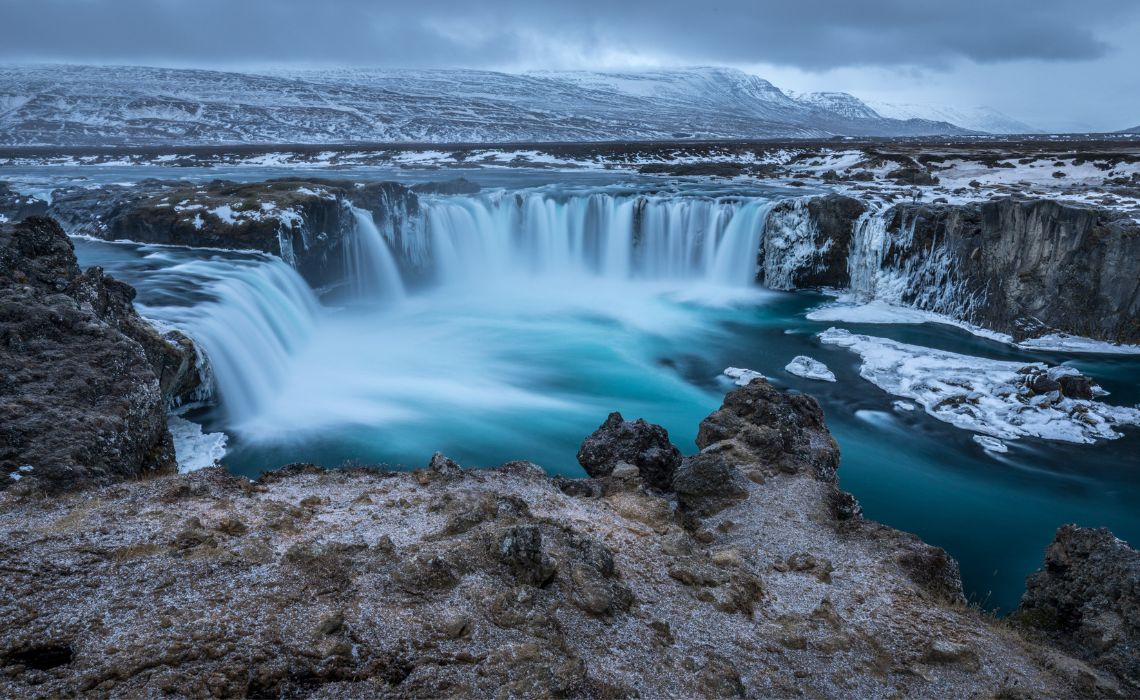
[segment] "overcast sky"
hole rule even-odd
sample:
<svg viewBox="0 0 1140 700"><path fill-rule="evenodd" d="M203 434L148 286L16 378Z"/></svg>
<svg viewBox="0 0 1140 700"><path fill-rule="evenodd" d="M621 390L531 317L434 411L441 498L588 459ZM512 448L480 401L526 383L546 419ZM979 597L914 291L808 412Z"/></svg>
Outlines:
<svg viewBox="0 0 1140 700"><path fill-rule="evenodd" d="M563 0L554 4L530 0L403 0L394 3L355 0L0 0L0 62L113 63L243 69L277 66L458 67L516 71L540 68L629 69L693 65L727 65L753 72L788 90L846 90L866 99L960 105L988 105L1043 129L1114 130L1140 124L1140 0L689 0Z"/></svg>

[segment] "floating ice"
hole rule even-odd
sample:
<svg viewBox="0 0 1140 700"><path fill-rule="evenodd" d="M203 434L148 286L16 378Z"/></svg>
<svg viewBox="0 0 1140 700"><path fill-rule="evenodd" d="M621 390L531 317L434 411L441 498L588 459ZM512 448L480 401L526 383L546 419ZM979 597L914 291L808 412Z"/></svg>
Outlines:
<svg viewBox="0 0 1140 700"><path fill-rule="evenodd" d="M1095 401L1064 397L1057 391L1035 392L1026 385L1027 377L1048 372L1045 364L1000 361L937 350L832 328L820 334L821 342L850 349L862 357L861 376L891 394L914 400L932 416L961 428L1003 439L1031 437L1079 443L1121 437L1115 428L1126 425L1140 425L1140 408L1113 406ZM1054 379L1073 370L1054 368Z"/></svg>
<svg viewBox="0 0 1140 700"><path fill-rule="evenodd" d="M169 416L168 425L173 439L179 472L186 473L215 465L225 455L226 435L222 432L204 433L201 425L176 416Z"/></svg>
<svg viewBox="0 0 1140 700"><path fill-rule="evenodd" d="M912 403L906 401L896 400L892 404L895 409L901 411L905 411L910 412L915 410L916 406Z"/></svg>
<svg viewBox="0 0 1140 700"><path fill-rule="evenodd" d="M739 386L746 386L754 379L765 379L764 375L758 372L749 369L730 367L724 370L723 374L728 377L734 380L734 383Z"/></svg>
<svg viewBox="0 0 1140 700"><path fill-rule="evenodd" d="M791 374L808 379L831 382L835 382L836 378L833 372L831 372L825 364L809 357L801 355L796 357L786 365L785 370Z"/></svg>
<svg viewBox="0 0 1140 700"><path fill-rule="evenodd" d="M1140 345L1116 344L1088 338L1060 333L1056 333L1022 341L1016 345L1020 348L1030 350L1060 351L1075 353L1128 354L1140 354Z"/></svg>

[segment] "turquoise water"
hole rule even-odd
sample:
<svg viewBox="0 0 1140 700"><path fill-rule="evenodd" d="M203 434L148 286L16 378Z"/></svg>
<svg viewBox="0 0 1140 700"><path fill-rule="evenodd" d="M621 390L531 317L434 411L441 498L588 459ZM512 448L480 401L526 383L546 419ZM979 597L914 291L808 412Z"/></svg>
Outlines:
<svg viewBox="0 0 1140 700"><path fill-rule="evenodd" d="M401 300L323 308L316 317L297 322L303 336L268 377L273 391L239 416L223 407L190 416L231 436L226 466L250 477L288 462L311 461L330 466L357 463L421 467L437 449L471 467L527 458L558 474L581 475L574 456L579 443L613 410L664 425L684 452L693 452L697 426L733 386L721 373L726 366L747 367L769 376L776 384L817 396L842 450L840 484L859 498L867 515L944 547L959 560L969 597L990 610L1011 611L1057 526L1069 522L1111 528L1120 538L1140 543L1140 430L1090 446L1026 439L1009 441L1009 453L992 457L971 440L972 435L917 411L895 411L892 397L858 376L859 356L843 348L822 345L815 335L832 326L913 344L987 358L1074 364L1111 392L1106 402L1129 405L1140 403L1140 357L1024 352L943 324L866 325L808 321L804 312L828 300L817 293L785 293L681 280L630 280L563 275L509 276L419 291ZM272 265L262 257L76 241L82 264L99 264L138 287L144 312L162 308L167 320L188 318L186 310L228 300L186 264L208 259L210 271ZM832 385L786 374L784 364L801 353L825 362L839 379Z"/></svg>

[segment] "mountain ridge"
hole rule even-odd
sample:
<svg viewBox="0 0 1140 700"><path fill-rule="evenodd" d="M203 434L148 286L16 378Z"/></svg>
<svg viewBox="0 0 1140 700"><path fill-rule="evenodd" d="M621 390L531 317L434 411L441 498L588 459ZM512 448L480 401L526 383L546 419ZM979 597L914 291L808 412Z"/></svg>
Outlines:
<svg viewBox="0 0 1140 700"><path fill-rule="evenodd" d="M796 99L764 79L735 69L704 67L632 72L542 71L515 74L490 71L434 69L352 69L272 70L255 73L129 66L40 65L36 66L0 66L0 144L41 146L391 142L446 143L557 142L666 139L823 138L835 136L909 136L965 134L971 131L941 120L885 118L853 97L829 92L830 98Z"/></svg>

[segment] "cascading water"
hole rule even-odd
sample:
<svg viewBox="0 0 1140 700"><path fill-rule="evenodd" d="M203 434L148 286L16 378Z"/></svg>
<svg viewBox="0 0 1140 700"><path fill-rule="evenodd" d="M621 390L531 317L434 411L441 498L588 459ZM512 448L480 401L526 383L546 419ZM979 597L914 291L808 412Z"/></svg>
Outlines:
<svg viewBox="0 0 1140 700"><path fill-rule="evenodd" d="M755 280L756 253L772 203L765 199L636 196L596 193L562 198L541 192L516 195L496 193L472 198L441 198L424 202L422 227L427 264L439 281L448 283L505 275L549 278L587 275L624 280L695 280L733 286L750 286Z"/></svg>
<svg viewBox="0 0 1140 700"><path fill-rule="evenodd" d="M280 386L289 372L293 355L311 339L319 318L319 304L313 292L296 271L275 258L263 256L237 258L216 256L210 259L191 259L157 270L148 281L148 286L170 290L183 290L180 294L159 295L152 292L139 309L144 315L183 330L206 352L221 404L229 420L236 424L257 415ZM193 290L193 304L186 305L185 290ZM151 255L171 255L168 250Z"/></svg>
<svg viewBox="0 0 1140 700"><path fill-rule="evenodd" d="M348 272L348 282L357 300L398 300L406 295L400 272L390 248L390 244L377 227L370 211L350 205L355 224L354 230L344 244L345 268Z"/></svg>

